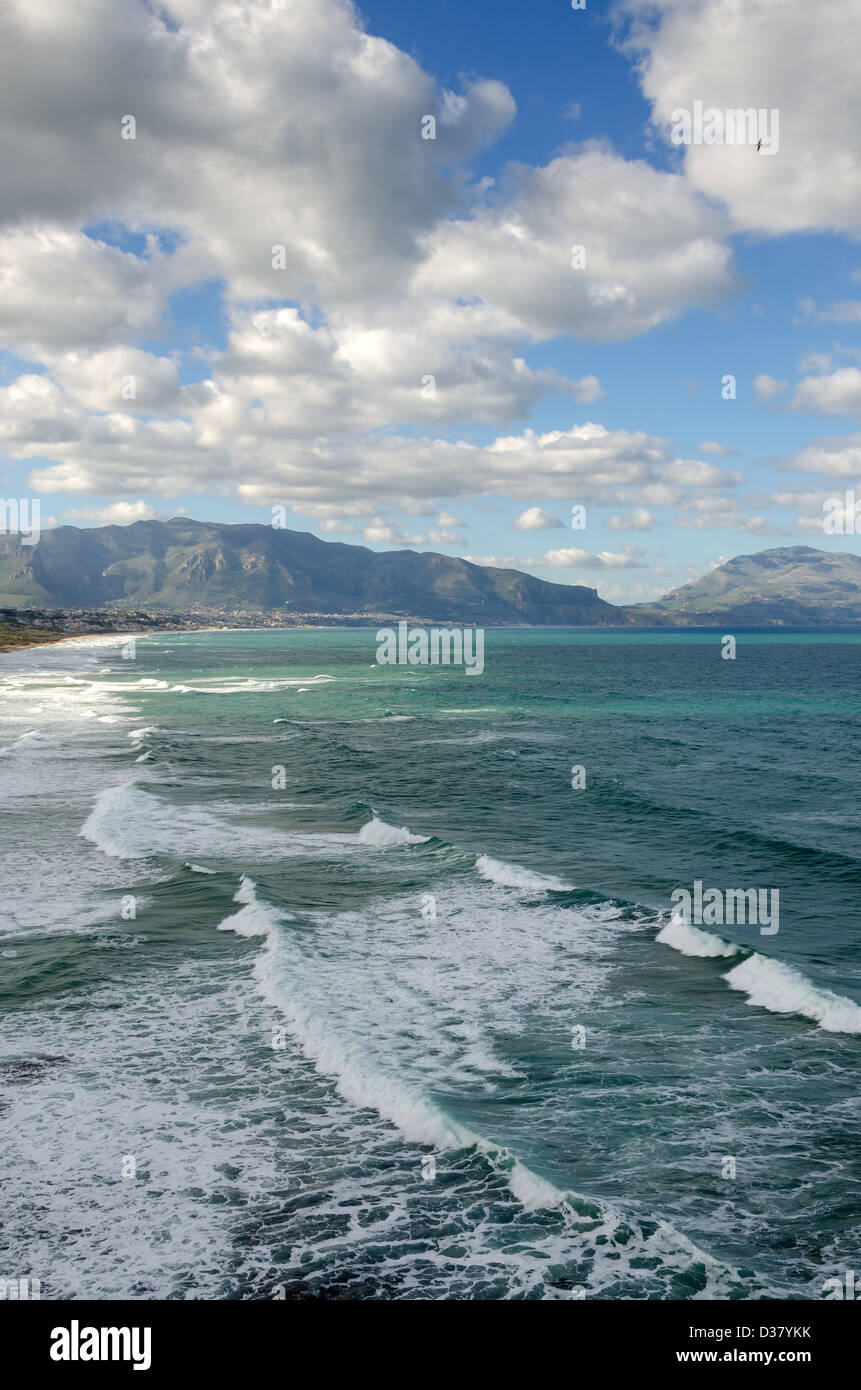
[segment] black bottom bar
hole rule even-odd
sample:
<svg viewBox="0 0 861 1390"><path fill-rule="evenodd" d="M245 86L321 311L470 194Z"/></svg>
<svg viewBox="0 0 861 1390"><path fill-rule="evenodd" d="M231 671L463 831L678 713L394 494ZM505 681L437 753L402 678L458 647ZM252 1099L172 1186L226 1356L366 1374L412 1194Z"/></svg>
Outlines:
<svg viewBox="0 0 861 1390"><path fill-rule="evenodd" d="M554 1334L565 1339L559 1349L573 1369L589 1366L604 1373L662 1371L671 1367L696 1375L702 1366L758 1368L767 1384L770 1374L790 1366L821 1374L852 1364L858 1329L853 1312L841 1302L638 1302L570 1300L568 1306L506 1308L504 1324L495 1323L503 1308L462 1303L456 1311L425 1303L372 1304L362 1315L354 1305L300 1299L290 1302L31 1302L5 1305L1 1314L7 1355L15 1348L23 1372L37 1371L60 1383L77 1375L147 1375L157 1380L185 1372L211 1373L220 1380L229 1375L280 1371L293 1380L298 1352L321 1372L335 1348L342 1348L352 1370L382 1369L397 1344L388 1339L407 1334L435 1338L428 1348L430 1359L416 1372L427 1374L440 1357L440 1373L457 1346L457 1361L463 1371L463 1351L472 1347L485 1372L499 1354L507 1357L515 1349L546 1364ZM332 1335L346 1330L350 1340L332 1344ZM400 1378L408 1369L397 1355ZM439 1342L440 1336L457 1338L456 1343Z"/></svg>

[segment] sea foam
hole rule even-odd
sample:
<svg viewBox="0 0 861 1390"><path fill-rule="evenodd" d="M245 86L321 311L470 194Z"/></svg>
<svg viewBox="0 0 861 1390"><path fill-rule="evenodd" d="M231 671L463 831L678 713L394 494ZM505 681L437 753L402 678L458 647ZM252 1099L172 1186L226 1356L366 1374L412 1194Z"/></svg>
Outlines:
<svg viewBox="0 0 861 1390"><path fill-rule="evenodd" d="M544 891L571 891L574 886L550 875L545 875L483 855L477 858L475 866L481 877L499 886L518 889Z"/></svg>
<svg viewBox="0 0 861 1390"><path fill-rule="evenodd" d="M700 929L684 922L678 916L673 916L657 935L655 939L662 944L669 946L685 955L697 957L731 957L739 953L741 948L717 935Z"/></svg>
<svg viewBox="0 0 861 1390"><path fill-rule="evenodd" d="M334 857L357 852L357 837L347 833L315 834L238 822L216 813L207 805L177 806L132 781L112 786L101 792L79 833L112 858L146 858L154 855L221 858L239 853L259 858L277 858L320 855ZM266 811L262 804L251 812Z"/></svg>
<svg viewBox="0 0 861 1390"><path fill-rule="evenodd" d="M816 1022L824 1031L854 1034L861 1034L861 1005L816 985L792 966L778 960L755 953L727 973L724 978L731 988L747 993L749 1004L762 1007L771 1012L799 1014Z"/></svg>
<svg viewBox="0 0 861 1390"><path fill-rule="evenodd" d="M580 1225L592 1236L602 1233L609 1243L623 1217L611 1204L594 1201L570 1190L563 1190L530 1169L508 1148L482 1136L444 1112L442 1108L409 1083L380 1069L364 1054L358 1041L340 1032L338 1024L328 1013L317 1012L303 989L302 973L289 948L290 932L283 929L290 916L258 899L254 881L244 875L234 899L242 909L219 923L219 930L232 930L244 936L262 935L267 941L254 966L254 976L261 995L285 1018L287 1028L318 1072L331 1078L339 1094L358 1109L371 1109L395 1126L410 1143L432 1146L439 1151L468 1150L478 1151L505 1181L516 1200L526 1211L557 1210L563 1218L571 1239ZM734 1272L697 1247L687 1238L662 1221L654 1234L644 1239L641 1252L672 1262L694 1262L703 1268L714 1297Z"/></svg>
<svg viewBox="0 0 861 1390"><path fill-rule="evenodd" d="M748 1003L775 1013L801 1015L816 1022L825 1031L861 1034L861 1006L817 985L796 968L782 961L754 952L735 966L723 977L731 988L748 994ZM656 936L657 941L689 956L708 958L729 958L740 954L746 949L714 934L688 924L674 915Z"/></svg>
<svg viewBox="0 0 861 1390"><path fill-rule="evenodd" d="M405 827L396 827L389 824L374 815L373 819L362 826L357 835L359 843L376 847L385 847L408 844L425 843L429 837L414 834Z"/></svg>

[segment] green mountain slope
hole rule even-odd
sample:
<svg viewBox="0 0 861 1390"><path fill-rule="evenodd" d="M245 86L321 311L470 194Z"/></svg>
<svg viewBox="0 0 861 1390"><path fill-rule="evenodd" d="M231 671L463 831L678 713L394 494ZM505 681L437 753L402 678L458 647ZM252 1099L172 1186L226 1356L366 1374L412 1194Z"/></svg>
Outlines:
<svg viewBox="0 0 861 1390"><path fill-rule="evenodd" d="M176 518L88 529L61 527L44 532L35 547L22 546L16 537L0 537L0 606L99 608L129 606L186 612L202 609L289 610L335 614L380 613L464 622L599 625L647 621L601 600L593 588L550 583L513 570L482 567L457 558L407 551L377 554L365 547L322 541L310 534L254 524L219 524Z"/></svg>
<svg viewBox="0 0 861 1390"><path fill-rule="evenodd" d="M694 582L669 593L657 603L643 606L643 610L678 623L718 623L732 619L738 623L772 625L861 623L861 557L845 552L826 552L807 546L775 548L734 558Z"/></svg>

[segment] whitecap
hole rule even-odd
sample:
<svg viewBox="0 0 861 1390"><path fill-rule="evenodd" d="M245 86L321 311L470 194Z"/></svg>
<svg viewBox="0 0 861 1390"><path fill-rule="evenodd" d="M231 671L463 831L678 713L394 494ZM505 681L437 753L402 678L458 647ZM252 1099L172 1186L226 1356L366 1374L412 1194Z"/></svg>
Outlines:
<svg viewBox="0 0 861 1390"><path fill-rule="evenodd" d="M519 866L482 855L477 858L475 866L481 877L499 886L518 889L545 891L571 891L574 886L556 877L539 873L525 869Z"/></svg>
<svg viewBox="0 0 861 1390"><path fill-rule="evenodd" d="M738 954L741 948L717 935L685 923L679 916L673 915L654 939L659 942L689 956L708 958L713 957L730 957Z"/></svg>
<svg viewBox="0 0 861 1390"><path fill-rule="evenodd" d="M429 837L413 834L405 827L395 827L374 816L372 820L366 823L359 831L357 837L358 843L379 847L420 843L426 843Z"/></svg>
<svg viewBox="0 0 861 1390"><path fill-rule="evenodd" d="M816 1022L824 1031L857 1034L861 1033L861 1007L853 1001L816 985L793 966L755 952L723 976L730 988L747 993L749 1005L759 1006L771 1012L799 1014Z"/></svg>

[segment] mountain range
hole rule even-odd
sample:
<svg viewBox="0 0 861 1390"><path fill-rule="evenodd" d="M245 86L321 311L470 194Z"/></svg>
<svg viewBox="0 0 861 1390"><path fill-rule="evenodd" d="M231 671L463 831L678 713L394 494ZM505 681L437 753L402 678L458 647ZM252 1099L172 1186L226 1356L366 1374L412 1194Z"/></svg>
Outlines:
<svg viewBox="0 0 861 1390"><path fill-rule="evenodd" d="M323 541L311 534L257 524L227 524L177 518L82 529L67 525L44 531L35 545L25 546L17 535L0 535L0 606L12 608L113 609L136 608L170 613L223 612L398 616L442 622L581 626L774 625L861 624L861 556L800 546L776 548L730 560L699 579L650 604L615 606L601 599L592 587L552 583L515 570L483 566L458 558L409 550L378 553L362 546Z"/></svg>
<svg viewBox="0 0 861 1390"><path fill-rule="evenodd" d="M592 588L550 583L514 570L493 569L439 554L402 551L375 553L366 547L323 541L310 534L258 524L223 524L176 518L84 529L66 526L44 531L35 546L24 546L15 534L0 539L0 606L82 608L136 607L175 611L245 609L260 612L279 610L337 615L387 614L476 623L607 625L628 621L614 606L603 601Z"/></svg>

